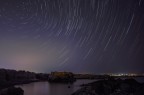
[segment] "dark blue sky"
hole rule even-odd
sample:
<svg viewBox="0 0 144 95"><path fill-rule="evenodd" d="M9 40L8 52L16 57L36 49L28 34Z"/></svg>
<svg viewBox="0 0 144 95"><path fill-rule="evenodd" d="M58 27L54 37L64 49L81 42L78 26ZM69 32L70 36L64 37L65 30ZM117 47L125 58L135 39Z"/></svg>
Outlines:
<svg viewBox="0 0 144 95"><path fill-rule="evenodd" d="M79 73L134 73L132 72L140 73L144 73L144 0L0 0L0 64L0 68L19 69L32 71L39 72L62 71L71 71Z"/></svg>

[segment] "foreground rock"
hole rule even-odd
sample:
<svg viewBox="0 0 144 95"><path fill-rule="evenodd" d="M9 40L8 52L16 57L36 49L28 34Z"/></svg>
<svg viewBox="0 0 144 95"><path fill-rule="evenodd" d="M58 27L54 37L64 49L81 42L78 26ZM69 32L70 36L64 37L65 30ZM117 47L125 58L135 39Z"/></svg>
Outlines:
<svg viewBox="0 0 144 95"><path fill-rule="evenodd" d="M126 80L118 79L116 80L112 78L107 80L102 80L87 84L83 85L82 84L82 88L71 95L144 95L144 84L138 83L136 80L132 79L124 79Z"/></svg>
<svg viewBox="0 0 144 95"><path fill-rule="evenodd" d="M20 88L13 87L9 87L9 88L1 90L0 93L0 95L24 95L24 91Z"/></svg>

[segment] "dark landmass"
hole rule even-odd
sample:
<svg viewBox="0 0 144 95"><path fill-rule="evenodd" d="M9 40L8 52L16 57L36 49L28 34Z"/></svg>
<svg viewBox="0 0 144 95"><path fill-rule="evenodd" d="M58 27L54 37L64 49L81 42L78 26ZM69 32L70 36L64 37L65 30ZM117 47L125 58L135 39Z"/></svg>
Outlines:
<svg viewBox="0 0 144 95"><path fill-rule="evenodd" d="M72 83L76 81L75 77L74 79L74 74L71 72L51 72L51 74L49 74L49 76L48 81L51 82L56 82L59 83L57 82L64 83Z"/></svg>
<svg viewBox="0 0 144 95"><path fill-rule="evenodd" d="M77 79L104 79L109 77L109 75L99 75L87 74L74 74L74 77Z"/></svg>
<svg viewBox="0 0 144 95"><path fill-rule="evenodd" d="M123 80L119 78L120 79L115 79L111 77L112 78L110 78L106 80L100 80L92 83L80 85L83 87L71 95L144 95L144 83L140 83L133 79L125 79Z"/></svg>
<svg viewBox="0 0 144 95"><path fill-rule="evenodd" d="M120 78L131 78L140 77L144 77L144 75L142 74L129 74L123 75L119 75L115 74L117 75L113 74L114 75L108 74L95 75L93 74L74 74L74 77L77 79L108 79L109 77Z"/></svg>
<svg viewBox="0 0 144 95"><path fill-rule="evenodd" d="M0 91L0 95L24 95L24 92L21 88L17 87L11 87L4 89Z"/></svg>
<svg viewBox="0 0 144 95"><path fill-rule="evenodd" d="M142 83L140 83L133 79L128 79L122 80L122 78L126 78L137 77L135 76L114 76L112 77L108 75L101 75L83 74L74 74L70 72L52 72L51 74L37 73L25 71L20 71L5 69L0 69L0 95L23 95L24 91L20 88L14 87L14 85L18 85L23 84L34 82L42 81L57 82L68 83L72 83L76 81L76 79L99 79L101 80L91 83L87 84L83 84L81 89L77 91L73 94L71 95L144 95L144 84ZM140 75L139 77L141 77Z"/></svg>
<svg viewBox="0 0 144 95"><path fill-rule="evenodd" d="M25 84L33 82L42 81L48 80L48 74L38 73L31 72L25 71L20 71L5 69L0 69L0 95L22 95L22 93L20 93L20 89L21 89L22 92L22 89L21 88L17 88L11 86L22 84ZM14 92L15 91L14 93L18 92L18 94L11 94L7 94L5 93L9 93L10 90L10 93L11 93L11 90L12 88ZM6 90L3 90L4 89Z"/></svg>

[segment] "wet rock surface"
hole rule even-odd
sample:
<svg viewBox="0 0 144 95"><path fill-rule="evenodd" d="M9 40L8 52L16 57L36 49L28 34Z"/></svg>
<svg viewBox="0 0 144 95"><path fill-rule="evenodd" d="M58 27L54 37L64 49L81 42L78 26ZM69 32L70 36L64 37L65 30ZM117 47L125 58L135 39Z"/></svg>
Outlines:
<svg viewBox="0 0 144 95"><path fill-rule="evenodd" d="M102 80L87 84L82 85L82 88L77 91L71 95L144 95L144 84L140 83L133 79L124 79L126 80L118 79L109 79L107 80Z"/></svg>

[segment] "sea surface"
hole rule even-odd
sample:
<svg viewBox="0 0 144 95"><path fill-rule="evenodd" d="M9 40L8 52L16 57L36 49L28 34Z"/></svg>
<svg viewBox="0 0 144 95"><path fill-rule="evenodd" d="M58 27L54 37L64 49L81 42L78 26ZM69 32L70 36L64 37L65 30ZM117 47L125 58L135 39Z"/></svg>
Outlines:
<svg viewBox="0 0 144 95"><path fill-rule="evenodd" d="M96 81L98 80L79 79L81 80L78 80L72 84L57 83L41 82L36 82L28 84L20 85L16 86L19 87L21 87L24 91L24 95L70 95L77 90L80 89L80 85L85 84ZM139 78L134 78L139 82L144 83L144 78L142 77L137 77Z"/></svg>
<svg viewBox="0 0 144 95"><path fill-rule="evenodd" d="M24 91L24 95L70 95L74 92L80 88L80 85L88 83L95 81L97 80L79 79L81 80L78 80L72 84L58 83L41 82L36 82L28 84L26 84L15 86L17 87L21 87Z"/></svg>

